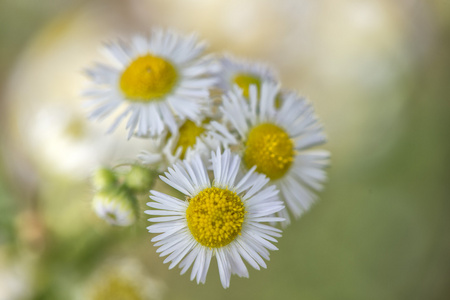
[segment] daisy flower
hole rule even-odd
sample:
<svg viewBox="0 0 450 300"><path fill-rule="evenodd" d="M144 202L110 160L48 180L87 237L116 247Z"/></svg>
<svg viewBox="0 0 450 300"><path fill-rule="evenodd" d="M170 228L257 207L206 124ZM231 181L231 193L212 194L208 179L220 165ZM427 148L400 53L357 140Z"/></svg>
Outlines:
<svg viewBox="0 0 450 300"><path fill-rule="evenodd" d="M153 140L149 150L142 151L139 157L142 163L150 165L159 165L159 169L165 170L179 160L185 159L190 160L196 155L199 154L204 158L209 155L210 151L217 148L221 145L220 140L214 138L211 134L210 118L205 118L199 126L191 120L187 120L179 127L179 131L175 134L170 133L166 135Z"/></svg>
<svg viewBox="0 0 450 300"><path fill-rule="evenodd" d="M267 81L278 82L278 76L274 70L267 65L261 63L248 61L236 58L227 54L220 59L221 67L219 86L225 91L231 90L234 85L238 85L243 91L243 95L248 98L249 94L249 86L253 84L260 88L262 82Z"/></svg>
<svg viewBox="0 0 450 300"><path fill-rule="evenodd" d="M327 151L311 149L315 146L323 144L326 140L323 130L314 113L313 107L303 98L292 92L279 93L279 85L269 82L264 82L259 94L255 85L250 88L250 101L245 99L241 90L235 86L233 90L223 97L223 105L222 110L225 118L231 126L232 130L217 122L211 124L217 130L214 134L217 138L226 140L231 145L238 149L243 159L243 166L248 170L256 165L256 171L265 175L270 179L270 183L276 185L280 191L280 197L286 204L286 209L277 214L285 219L283 226L290 224L290 219L287 209L297 218L309 208L316 198L314 191L320 191L327 176L324 169L328 164L329 155ZM279 94L282 98L281 107L277 110L275 102Z"/></svg>
<svg viewBox="0 0 450 300"><path fill-rule="evenodd" d="M172 134L177 131L177 119L183 120L188 119L195 121L199 119L208 103L209 88L216 84L216 79L213 75L218 69L211 56L202 56L205 49L205 43L199 42L195 34L183 36L168 30L154 30L150 38L142 36L135 36L128 45L122 42L106 44L106 52L114 59L116 65L98 64L92 68L87 70L87 75L92 79L92 86L83 94L93 99L89 102L96 107L90 115L90 119L102 119L116 111L121 111L116 118L109 131L113 132L123 118L128 117L127 126L129 139L133 134L141 136L155 136L161 134L167 127Z"/></svg>
<svg viewBox="0 0 450 300"><path fill-rule="evenodd" d="M269 250L278 250L273 244L280 235L280 230L265 224L265 222L278 222L283 220L272 215L284 208L282 202L278 200L277 191L274 186L265 186L268 180L265 176L255 173L253 168L239 180L237 180L240 163L240 158L227 150L223 154L218 150L210 154L214 179L209 179L207 169L198 155L189 162L185 160L174 165L160 179L186 195L186 199L180 199L155 191L151 191L152 202L147 203L152 209L145 212L152 216L149 221L156 223L148 227L149 232L159 234L152 239L161 256L168 256L163 263L171 262L169 269L179 265L182 275L192 266L191 279L204 284L212 257L216 256L221 283L224 288L229 287L231 274L236 274L241 277L248 277L248 271L243 259L256 269L267 268L264 259L269 260Z"/></svg>
<svg viewBox="0 0 450 300"><path fill-rule="evenodd" d="M162 300L167 288L163 282L157 279L146 272L144 263L133 258L111 257L104 261L101 265L96 266L94 270L83 285L76 285L77 289L73 293L75 297L71 299L78 300L115 300L119 299L134 300Z"/></svg>

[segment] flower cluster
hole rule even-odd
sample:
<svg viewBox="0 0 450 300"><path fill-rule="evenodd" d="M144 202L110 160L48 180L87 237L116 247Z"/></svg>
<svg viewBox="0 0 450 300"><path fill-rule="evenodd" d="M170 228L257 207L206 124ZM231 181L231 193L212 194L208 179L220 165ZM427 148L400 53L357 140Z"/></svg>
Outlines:
<svg viewBox="0 0 450 300"><path fill-rule="evenodd" d="M147 138L151 146L140 153L139 164L152 171L152 180L147 182L134 178L124 181L127 187L138 186L149 191L157 177L186 196L182 199L156 190L150 191L149 210L144 212L150 216L148 231L155 235L152 239L159 253L172 268L179 265L182 274L192 267L191 280L204 283L212 257L216 258L223 288L229 287L231 274L248 277L246 262L255 269L266 266L265 260L269 260L269 250L277 250L274 244L281 235L281 229L310 208L325 181L329 155L327 151L315 149L325 142L325 135L310 103L295 92L282 89L277 74L266 65L237 59L229 55L205 55L206 45L193 34L187 36L168 30L153 30L149 37L139 36L133 37L130 42L107 43L105 49L113 60L110 64L97 64L86 71L91 80L91 86L84 92L93 108L89 118L100 119L114 115L110 133L124 121L129 137ZM113 175L104 172L97 181L104 185L116 187L104 189L94 199L94 207L98 215L113 224L130 225L133 206L115 205L110 203L126 203L123 198L132 197L133 188L128 188L122 195ZM110 201L112 189L119 201Z"/></svg>

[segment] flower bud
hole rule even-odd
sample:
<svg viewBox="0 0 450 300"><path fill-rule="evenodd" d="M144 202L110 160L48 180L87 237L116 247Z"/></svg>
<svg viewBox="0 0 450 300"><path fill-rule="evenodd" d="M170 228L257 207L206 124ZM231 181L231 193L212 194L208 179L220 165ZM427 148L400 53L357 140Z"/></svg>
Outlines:
<svg viewBox="0 0 450 300"><path fill-rule="evenodd" d="M95 212L98 216L112 225L124 226L128 226L132 224L136 221L138 214L138 202L132 192L123 186L118 187L112 186L97 192L94 196L92 205Z"/></svg>
<svg viewBox="0 0 450 300"><path fill-rule="evenodd" d="M148 192L152 187L156 177L157 173L153 170L137 165L133 165L128 173L125 174L124 178L124 182L127 187L134 191L139 192Z"/></svg>
<svg viewBox="0 0 450 300"><path fill-rule="evenodd" d="M98 169L97 169L93 176L92 180L94 188L97 190L102 190L109 187L113 186L117 183L117 179L115 173L111 170L103 167Z"/></svg>

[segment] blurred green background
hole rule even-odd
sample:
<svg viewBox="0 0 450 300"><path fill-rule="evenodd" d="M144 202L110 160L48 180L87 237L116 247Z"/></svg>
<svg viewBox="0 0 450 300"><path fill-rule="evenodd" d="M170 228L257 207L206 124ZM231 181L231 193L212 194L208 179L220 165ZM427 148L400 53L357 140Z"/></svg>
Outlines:
<svg viewBox="0 0 450 300"><path fill-rule="evenodd" d="M316 1L296 0L201 0L147 1L128 0L63 1L1 0L0 6L0 299L89 299L94 291L101 289L105 278L117 273L154 299L450 299L450 294L450 173L450 1L405 0ZM104 137L104 124L86 122L80 94L84 81L82 70L101 58L97 50L105 40L148 31L154 26L172 27L185 32L196 31L210 43L211 51L224 52L268 63L278 70L284 87L295 89L310 99L325 127L329 141L325 146L332 154L329 180L316 205L299 220L285 230L266 270L250 270L250 279L233 277L228 291L221 287L216 266L211 267L206 284L199 286L177 270L168 270L157 255L146 230L145 215L131 228L111 227L95 216L89 207L93 192L88 178L97 165L134 160L146 141L126 141L124 132ZM147 199L144 195L140 200L143 207Z"/></svg>

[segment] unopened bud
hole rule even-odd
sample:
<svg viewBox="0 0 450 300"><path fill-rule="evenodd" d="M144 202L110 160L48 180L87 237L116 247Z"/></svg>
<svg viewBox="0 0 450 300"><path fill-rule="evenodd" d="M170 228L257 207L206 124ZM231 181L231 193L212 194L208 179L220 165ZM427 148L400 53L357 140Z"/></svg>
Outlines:
<svg viewBox="0 0 450 300"><path fill-rule="evenodd" d="M109 187L113 186L117 183L117 179L115 174L112 170L105 168L99 168L94 174L92 179L93 185L96 190L102 190Z"/></svg>
<svg viewBox="0 0 450 300"><path fill-rule="evenodd" d="M93 209L98 216L112 225L124 226L128 226L132 224L136 221L138 214L138 203L136 198L132 193L132 192L125 187L117 187L113 186L100 191L96 193L93 199Z"/></svg>
<svg viewBox="0 0 450 300"><path fill-rule="evenodd" d="M133 165L128 173L125 174L124 178L124 182L127 187L137 192L148 192L152 187L156 177L157 173L153 170L137 165Z"/></svg>

